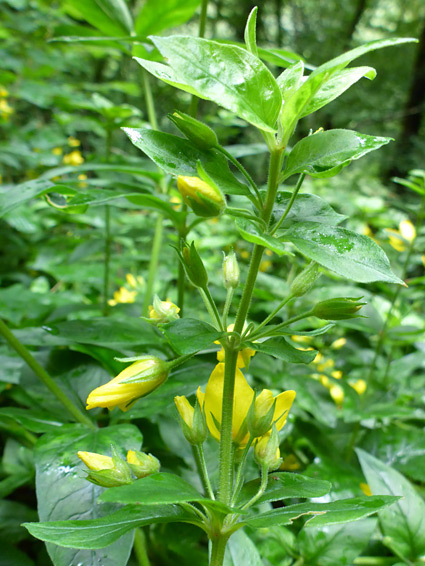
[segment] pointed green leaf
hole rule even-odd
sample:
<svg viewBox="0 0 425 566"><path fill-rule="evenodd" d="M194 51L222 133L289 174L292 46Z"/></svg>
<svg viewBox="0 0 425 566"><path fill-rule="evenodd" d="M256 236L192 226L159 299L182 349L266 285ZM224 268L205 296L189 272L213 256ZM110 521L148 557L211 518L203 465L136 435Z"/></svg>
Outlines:
<svg viewBox="0 0 425 566"><path fill-rule="evenodd" d="M247 50L251 52L254 56L258 57L258 51L256 41L256 23L258 8L256 5L251 11L248 17L244 33L244 38Z"/></svg>
<svg viewBox="0 0 425 566"><path fill-rule="evenodd" d="M403 281L392 273L388 258L380 247L370 238L340 227L328 226L315 222L295 223L281 238L287 241L291 241L301 252L311 259L344 277L359 282L385 281L404 285Z"/></svg>
<svg viewBox="0 0 425 566"><path fill-rule="evenodd" d="M304 65L303 61L299 61L286 69L280 74L276 80L279 87L281 91L284 102L286 103L301 85L303 81Z"/></svg>
<svg viewBox="0 0 425 566"><path fill-rule="evenodd" d="M332 176L338 172L340 168L346 166L353 160L357 160L364 155L389 143L391 138L378 137L365 135L351 130L335 129L323 132L319 132L304 138L295 145L288 157L284 172L284 180L296 173L306 173L314 177L325 177Z"/></svg>
<svg viewBox="0 0 425 566"><path fill-rule="evenodd" d="M324 200L316 195L306 193L302 193L297 196L287 216L281 226L284 228L298 222L317 222L323 224L337 225L347 218L346 216L339 214ZM285 191L278 191L273 212L273 222L279 221L286 209L292 195L292 193Z"/></svg>
<svg viewBox="0 0 425 566"><path fill-rule="evenodd" d="M356 449L357 454L368 484L373 494L392 495L402 496L397 503L380 514L379 519L384 536L385 544L391 548L397 555L412 561L425 555L425 503L413 486L404 476L392 468L361 449Z"/></svg>
<svg viewBox="0 0 425 566"><path fill-rule="evenodd" d="M230 538L226 547L225 555L224 559L223 566L263 566L263 562L256 546L250 537L242 529L238 529Z"/></svg>
<svg viewBox="0 0 425 566"><path fill-rule="evenodd" d="M170 65L177 80L195 90L201 98L208 99L229 110L248 122L265 131L276 132L276 121L281 108L282 100L278 85L268 68L254 55L242 48L232 45L221 44L215 41L175 35L167 38L152 37L153 42Z"/></svg>
<svg viewBox="0 0 425 566"><path fill-rule="evenodd" d="M284 254L289 254L284 243L272 236L265 234L264 232L258 224L242 218L238 218L235 223L238 230L241 235L246 241L263 246L271 250L280 256Z"/></svg>
<svg viewBox="0 0 425 566"><path fill-rule="evenodd" d="M221 337L223 333L207 323L196 319L182 318L161 326L161 329L174 350L181 355L192 354L208 347Z"/></svg>
<svg viewBox="0 0 425 566"><path fill-rule="evenodd" d="M156 34L166 29L179 26L189 20L193 15L202 0L162 0L160 3L155 0L146 0L143 5L138 14L135 23L135 30L138 35L142 36L146 36L150 34Z"/></svg>
<svg viewBox="0 0 425 566"><path fill-rule="evenodd" d="M288 343L284 337L277 337L275 338L271 338L263 342L245 342L246 346L252 349L275 357L290 363L303 363L307 364L312 362L318 353L313 350L306 351L295 348Z"/></svg>
<svg viewBox="0 0 425 566"><path fill-rule="evenodd" d="M98 29L103 33L109 36L125 36L131 34L133 27L132 19L125 0L72 0L70 4L72 8L76 8L89 23Z"/></svg>

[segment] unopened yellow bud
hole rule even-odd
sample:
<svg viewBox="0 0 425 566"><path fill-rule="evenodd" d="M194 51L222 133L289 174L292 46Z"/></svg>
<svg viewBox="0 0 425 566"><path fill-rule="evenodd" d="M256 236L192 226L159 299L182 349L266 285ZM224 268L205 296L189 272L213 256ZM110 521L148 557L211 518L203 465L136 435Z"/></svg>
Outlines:
<svg viewBox="0 0 425 566"><path fill-rule="evenodd" d="M234 289L238 287L240 278L240 271L235 253L233 251L226 256L225 257L223 263L223 279L224 285L226 289L232 288Z"/></svg>
<svg viewBox="0 0 425 566"><path fill-rule="evenodd" d="M151 454L147 454L139 451L129 450L127 454L127 461L132 471L138 479L142 478L155 473L159 472L160 468L160 461Z"/></svg>
<svg viewBox="0 0 425 566"><path fill-rule="evenodd" d="M180 308L176 305L170 301L161 301L157 295L155 295L153 301L153 305L149 305L149 317L154 324L165 323L170 322L179 318Z"/></svg>
<svg viewBox="0 0 425 566"><path fill-rule="evenodd" d="M365 392L367 388L367 384L365 380L361 379L358 380L350 383L350 385L358 394L359 395L363 395Z"/></svg>
<svg viewBox="0 0 425 566"><path fill-rule="evenodd" d="M197 445L202 444L206 439L208 432L206 421L198 402L194 409L185 396L176 396L174 399L180 418L180 422L185 438L190 444Z"/></svg>
<svg viewBox="0 0 425 566"><path fill-rule="evenodd" d="M343 347L346 343L347 342L346 338L343 337L336 340L331 344L331 348L335 349L339 349Z"/></svg>
<svg viewBox="0 0 425 566"><path fill-rule="evenodd" d="M113 459L111 457L91 452L79 451L77 454L78 456L90 470L97 471L108 469L113 469L114 467Z"/></svg>
<svg viewBox="0 0 425 566"><path fill-rule="evenodd" d="M268 471L276 470L281 465L282 459L280 456L279 439L277 430L274 425L271 433L263 436L256 442L254 449L254 457L260 468L266 467Z"/></svg>
<svg viewBox="0 0 425 566"><path fill-rule="evenodd" d="M114 487L129 484L132 480L129 467L121 458L119 453L116 447L112 446L113 457L104 456L100 454L88 452L78 452L78 456L86 465L90 470L86 479L94 484L105 487Z"/></svg>
<svg viewBox="0 0 425 566"><path fill-rule="evenodd" d="M220 215L224 210L226 206L226 202L222 193L218 188L207 183L198 177L177 176L177 187L185 202L198 216L205 217L211 217Z"/></svg>

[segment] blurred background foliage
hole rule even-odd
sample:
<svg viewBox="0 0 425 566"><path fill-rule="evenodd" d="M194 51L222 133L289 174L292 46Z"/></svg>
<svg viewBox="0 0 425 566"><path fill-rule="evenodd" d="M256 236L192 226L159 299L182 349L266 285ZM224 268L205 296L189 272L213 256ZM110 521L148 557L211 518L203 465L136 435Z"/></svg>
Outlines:
<svg viewBox="0 0 425 566"><path fill-rule="evenodd" d="M156 215L120 196L130 192L153 193L157 182L157 168L130 143L121 126L146 127L149 121L143 74L131 54L156 56L145 36L164 33L198 34L199 1L184 2L184 15L167 18L167 0L151 20L143 2L127 1L128 8L135 17L137 38L130 39L123 22L112 25L89 15L90 1L1 0L0 5L0 175L0 205L14 189L18 199L0 212L0 314L81 408L88 392L121 367L112 357L148 352L171 356L163 338L139 326ZM405 474L422 492L425 480L424 385L425 352L424 291L425 287L424 176L416 175L420 194L392 181L393 177L405 178L410 170L425 168L425 3L421 0L262 0L258 14L258 45L268 49L268 60L275 75L283 57L292 61L296 52L312 68L343 51L370 40L400 36L418 37L421 43L373 52L366 59L379 73L373 82L364 79L333 103L299 123L298 136L321 128L351 128L367 134L393 137L396 141L347 168L337 178L308 180L304 190L319 195L348 218L347 227L375 238L388 254L394 271L410 285L400 290L384 283L364 286L345 282L331 273L321 277L312 294L290 306L289 316L316 301L335 296L365 296L364 318L341 322L327 333L313 337L293 336L293 345L319 350L315 362L305 367L257 354L250 365L249 378L256 385L297 390L297 404L283 436L284 469L331 480L333 498L355 496L367 489L353 450L358 445ZM54 398L47 394L21 360L0 343L0 432L3 451L0 482L0 539L9 543L2 565L48 565L49 559L41 543L26 539L18 524L35 516L33 444L39 434L52 432L68 420ZM189 395L207 381L216 353L209 350L152 396L149 403L139 403L127 413L100 414L100 423L137 422L144 435L146 447L161 459L164 469L176 470L195 482L190 452L176 426L173 395ZM258 183L266 183L266 152L256 132L229 112L201 100L198 115L216 131L221 144L231 146ZM221 250L236 249L244 276L249 260L250 244L240 239L229 217L201 223L191 233L208 268L213 294L220 303L226 297L221 281ZM152 565L205 563L204 540L190 526L153 527L148 534ZM298 255L293 266L287 256L268 255L262 264L251 317L260 321L285 295L303 260ZM336 563L330 551L326 560L308 553L312 540L298 526L291 530L278 528L254 536L267 564L290 564L301 552L310 566ZM206 37L241 42L247 15L255 3L245 0L209 0ZM397 561L373 520L351 528L352 542L345 564L350 565L362 551ZM155 292L176 301L176 257L170 246L178 241L170 220L164 220L166 236L161 252ZM190 96L150 78L160 129L177 133L165 115L177 109L188 111ZM111 254L109 294L104 298L105 215L98 189L109 195ZM64 191L33 199L21 198L28 191L36 197L43 191L28 183L36 179L70 189L80 197L70 206ZM208 319L192 288L185 315ZM177 194L170 179L170 202L179 207ZM318 535L335 537L342 546L346 531ZM208 452L213 470L215 445ZM106 298L110 318L102 318ZM298 328L310 330L314 321Z"/></svg>

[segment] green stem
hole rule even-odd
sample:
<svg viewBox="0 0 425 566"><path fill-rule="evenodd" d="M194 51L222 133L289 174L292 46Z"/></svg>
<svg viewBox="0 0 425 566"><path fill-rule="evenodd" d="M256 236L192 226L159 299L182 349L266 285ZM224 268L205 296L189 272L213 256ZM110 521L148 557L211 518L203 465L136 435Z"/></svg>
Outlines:
<svg viewBox="0 0 425 566"><path fill-rule="evenodd" d="M7 325L0 318L0 333L6 340L9 344L21 357L24 360L37 376L65 407L75 420L97 431L97 428L87 415L84 414L65 394L41 365L36 360L29 351L14 335L9 329Z"/></svg>
<svg viewBox="0 0 425 566"><path fill-rule="evenodd" d="M149 75L147 71L142 70L144 90L145 100L148 117L149 122L153 130L158 130L158 124L152 92L150 84Z"/></svg>
<svg viewBox="0 0 425 566"><path fill-rule="evenodd" d="M398 560L393 557L378 557L366 556L362 556L354 559L353 564L357 566L374 566L389 565L394 564L395 560Z"/></svg>
<svg viewBox="0 0 425 566"><path fill-rule="evenodd" d="M198 473L201 479L204 488L205 494L214 501L215 497L210 480L206 464L204 451L202 445L192 446L192 449L196 464Z"/></svg>
<svg viewBox="0 0 425 566"><path fill-rule="evenodd" d="M268 481L268 468L267 466L263 466L261 470L261 480L260 487L256 495L251 498L242 508L243 510L247 509L253 505L254 505L257 500L262 496L265 491L267 487Z"/></svg>
<svg viewBox="0 0 425 566"><path fill-rule="evenodd" d="M271 235L275 234L289 213L294 203L296 198L305 178L306 174L302 173L299 177L298 181L287 206L284 212L279 220L273 229Z"/></svg>
<svg viewBox="0 0 425 566"><path fill-rule="evenodd" d="M170 362L168 362L168 367L170 370L173 369L178 366L181 365L191 358L195 355L195 353L191 353L191 354L184 355Z"/></svg>
<svg viewBox="0 0 425 566"><path fill-rule="evenodd" d="M212 539L211 553L210 560L210 566L222 566L224 561L225 551L227 543L229 536L218 535L216 538Z"/></svg>
<svg viewBox="0 0 425 566"><path fill-rule="evenodd" d="M288 319L282 323L278 325L274 326L267 331L267 327L264 332L258 334L255 332L250 336L250 340L257 339L264 337L281 329L293 323L313 315L313 310L307 311L296 316Z"/></svg>
<svg viewBox="0 0 425 566"><path fill-rule="evenodd" d="M181 309L179 314L182 319L184 310L185 286L185 272L184 267L181 261L177 257L178 264L178 268L177 266L178 271L177 282L178 291L177 298L177 306Z"/></svg>
<svg viewBox="0 0 425 566"><path fill-rule="evenodd" d="M108 305L109 291L110 267L111 245L110 213L110 206L105 204L104 211L105 235L104 265L103 290L103 315L106 316L109 314L109 303Z"/></svg>
<svg viewBox="0 0 425 566"><path fill-rule="evenodd" d="M245 466L248 454L249 451L254 439L252 436L250 436L247 444L244 449L238 468L236 477L232 499L232 505L235 505L241 488L243 483L243 473Z"/></svg>
<svg viewBox="0 0 425 566"><path fill-rule="evenodd" d="M199 288L199 291L204 301L206 307L212 319L216 323L217 329L224 330L220 316L217 307L213 298L207 286L205 289Z"/></svg>
<svg viewBox="0 0 425 566"><path fill-rule="evenodd" d="M256 184L250 175L240 162L229 152L223 147L218 144L215 149L221 152L240 172L246 179L253 190L258 200L258 203L262 206L263 203L261 193L260 193Z"/></svg>
<svg viewBox="0 0 425 566"><path fill-rule="evenodd" d="M150 562L148 556L146 546L146 537L144 531L140 528L136 528L135 532L134 545L134 550L139 566L150 566Z"/></svg>
<svg viewBox="0 0 425 566"><path fill-rule="evenodd" d="M281 303L280 303L264 321L258 325L254 332L256 332L263 327L269 323L276 315L293 297L290 293Z"/></svg>
<svg viewBox="0 0 425 566"><path fill-rule="evenodd" d="M163 216L159 214L156 221L155 230L150 261L149 265L148 276L144 299L143 303L142 316L146 317L148 314L148 307L152 298L156 274L159 260L159 256L161 247L163 230Z"/></svg>
<svg viewBox="0 0 425 566"><path fill-rule="evenodd" d="M199 23L198 37L202 39L205 35L207 16L208 0L202 0L201 11ZM189 115L196 118L198 109L199 99L196 95L192 95L189 111Z"/></svg>
<svg viewBox="0 0 425 566"><path fill-rule="evenodd" d="M304 564L304 559L303 557L299 557L296 561L296 562L293 563L292 566L303 566Z"/></svg>
<svg viewBox="0 0 425 566"><path fill-rule="evenodd" d="M228 316L233 297L234 291L233 287L228 287L227 292L226 299L223 311L222 320L223 328L227 330L227 324Z"/></svg>

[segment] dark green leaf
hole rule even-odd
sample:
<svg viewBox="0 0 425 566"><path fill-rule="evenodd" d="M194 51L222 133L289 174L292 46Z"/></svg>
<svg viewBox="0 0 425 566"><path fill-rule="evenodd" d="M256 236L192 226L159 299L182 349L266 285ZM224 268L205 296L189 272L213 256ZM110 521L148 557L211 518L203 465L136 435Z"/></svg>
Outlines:
<svg viewBox="0 0 425 566"><path fill-rule="evenodd" d="M360 449L356 450L368 484L373 494L392 495L402 496L400 500L390 508L382 512L379 517L380 524L385 538L385 544L391 548L397 555L413 561L425 555L425 523L423 519L425 515L425 504L421 497L407 479L394 469Z"/></svg>
<svg viewBox="0 0 425 566"><path fill-rule="evenodd" d="M235 223L238 230L241 235L246 241L263 246L271 250L280 256L284 254L289 254L284 243L274 237L264 233L260 226L258 224L242 218L238 218Z"/></svg>
<svg viewBox="0 0 425 566"><path fill-rule="evenodd" d="M19 185L15 185L0 195L0 217L11 211L22 204L34 198L55 190L56 185L50 181L38 179L31 181Z"/></svg>
<svg viewBox="0 0 425 566"><path fill-rule="evenodd" d="M182 318L162 326L161 328L174 350L181 355L192 354L208 347L215 341L221 337L222 333L212 326L200 320L187 318Z"/></svg>
<svg viewBox="0 0 425 566"><path fill-rule="evenodd" d="M281 226L286 227L296 222L318 222L322 224L337 225L348 217L337 213L333 209L326 201L315 195L304 193L298 195L293 205ZM278 191L273 212L274 221L278 221L285 211L291 197L292 193L285 191Z"/></svg>
<svg viewBox="0 0 425 566"><path fill-rule="evenodd" d="M306 256L343 277L359 282L385 281L393 283L404 284L399 278L392 273L388 259L382 249L370 238L343 228L328 226L315 222L299 223L293 225L281 238L287 241L291 241Z"/></svg>
<svg viewBox="0 0 425 566"><path fill-rule="evenodd" d="M313 350L306 351L295 348L288 343L284 337L277 337L275 338L271 338L263 342L245 342L246 346L255 350L275 357L281 360L291 363L304 363L306 364L311 363L316 356L317 351Z"/></svg>
<svg viewBox="0 0 425 566"><path fill-rule="evenodd" d="M364 135L351 130L335 129L323 132L319 132L304 138L295 145L288 157L284 172L285 179L296 173L306 173L314 177L325 177L332 176L353 160L359 159L364 155L390 142L391 138Z"/></svg>

